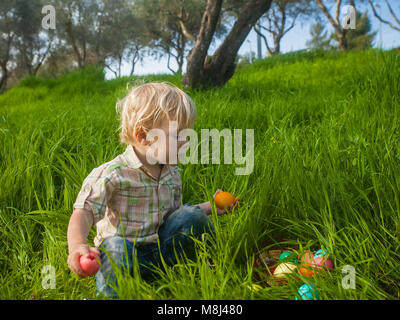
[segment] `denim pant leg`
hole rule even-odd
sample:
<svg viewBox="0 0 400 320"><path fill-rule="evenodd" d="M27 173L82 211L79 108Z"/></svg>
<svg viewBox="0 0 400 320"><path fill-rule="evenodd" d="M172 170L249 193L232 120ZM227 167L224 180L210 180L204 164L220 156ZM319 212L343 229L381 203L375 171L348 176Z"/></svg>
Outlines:
<svg viewBox="0 0 400 320"><path fill-rule="evenodd" d="M117 287L118 285L110 260L111 258L120 267L123 275L125 275L125 270L133 277L133 272L134 254L136 254L135 262L138 263L139 270L141 277L145 280L152 279L154 266L160 265L159 251L157 244L150 244L134 247L132 242L125 239L127 253L125 254L124 240L122 237L115 236L104 239L99 248L100 252L101 267L96 275L96 295L103 294L109 297L116 298L118 297L114 289L110 285ZM106 254L108 251L108 257Z"/></svg>
<svg viewBox="0 0 400 320"><path fill-rule="evenodd" d="M143 280L147 281L150 280L154 280L154 268L160 267L162 268L158 245L159 244L155 243L151 244L140 245L136 247L137 259L140 274Z"/></svg>
<svg viewBox="0 0 400 320"><path fill-rule="evenodd" d="M111 258L121 269L123 275L126 269L131 273L132 267L132 262L133 244L127 240L120 237L115 236L104 239L99 247L100 251L100 256L101 266L96 275L96 293L97 297L101 293L108 297L117 298L117 295L110 285L117 286L116 276L114 272L109 258ZM127 251L125 254L125 250L124 242L125 242Z"/></svg>
<svg viewBox="0 0 400 320"><path fill-rule="evenodd" d="M159 237L161 253L167 265L174 265L177 261L176 255L181 258L183 254L183 251L188 258L194 258L194 241L189 237L191 236L200 240L203 233L208 233L214 236L215 234L215 230L209 218L200 207L185 204L179 208L168 216L165 222L159 227Z"/></svg>

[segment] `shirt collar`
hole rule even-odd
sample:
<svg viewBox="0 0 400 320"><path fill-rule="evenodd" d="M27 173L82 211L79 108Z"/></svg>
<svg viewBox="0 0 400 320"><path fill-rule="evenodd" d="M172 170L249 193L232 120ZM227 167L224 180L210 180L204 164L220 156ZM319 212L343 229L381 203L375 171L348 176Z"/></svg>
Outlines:
<svg viewBox="0 0 400 320"><path fill-rule="evenodd" d="M143 165L143 164L137 156L134 149L132 145L128 145L123 155L128 166L130 168L136 169L141 168L147 172L146 168ZM168 170L168 174L163 175L163 179L166 175L167 176L173 172L175 173L177 170L182 169L177 166L173 166L167 165Z"/></svg>
<svg viewBox="0 0 400 320"><path fill-rule="evenodd" d="M124 153L123 154L124 157L129 168L137 169L143 166L143 164L137 156L132 146L133 145L128 145Z"/></svg>

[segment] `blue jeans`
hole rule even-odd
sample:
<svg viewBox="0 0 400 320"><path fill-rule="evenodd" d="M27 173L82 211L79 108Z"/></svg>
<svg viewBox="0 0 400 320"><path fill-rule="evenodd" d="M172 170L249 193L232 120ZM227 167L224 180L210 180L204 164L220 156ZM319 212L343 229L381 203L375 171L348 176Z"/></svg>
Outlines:
<svg viewBox="0 0 400 320"><path fill-rule="evenodd" d="M170 266L177 262L177 255L180 259L184 254L189 258L195 257L194 246L194 241L190 237L200 239L203 233L208 233L214 236L215 230L209 218L200 207L185 204L168 215L165 221L160 227L158 231L160 250L157 243L153 244L146 244L134 246L133 243L121 237L110 237L103 240L99 247L100 253L101 266L96 276L96 295L103 294L108 297L117 298L116 292L110 287L109 282L117 287L117 282L115 274L112 269L109 257L120 267L123 275L126 270L133 276L133 254L136 253L140 274L144 280L149 280L154 278L154 267L163 268L160 256L161 254L166 264ZM125 247L126 244L127 254L125 254Z"/></svg>

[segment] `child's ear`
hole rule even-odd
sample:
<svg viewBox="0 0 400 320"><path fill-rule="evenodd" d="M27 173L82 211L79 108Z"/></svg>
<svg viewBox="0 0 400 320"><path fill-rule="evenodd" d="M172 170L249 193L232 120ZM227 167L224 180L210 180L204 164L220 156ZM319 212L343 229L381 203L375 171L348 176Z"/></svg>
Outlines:
<svg viewBox="0 0 400 320"><path fill-rule="evenodd" d="M144 145L149 145L150 143L150 142L146 140L146 133L143 129L142 127L138 127L135 132L135 136L138 142Z"/></svg>

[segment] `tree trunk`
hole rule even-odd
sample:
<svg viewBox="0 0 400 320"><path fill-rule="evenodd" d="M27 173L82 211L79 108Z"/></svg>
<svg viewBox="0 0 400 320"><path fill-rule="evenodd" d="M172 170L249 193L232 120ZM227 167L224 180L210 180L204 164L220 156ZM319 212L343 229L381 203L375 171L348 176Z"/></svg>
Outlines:
<svg viewBox="0 0 400 320"><path fill-rule="evenodd" d="M72 22L70 18L66 23L66 32L71 46L72 46L76 59L78 63L78 67L81 68L83 67L82 59L78 48L76 44L75 40L72 33Z"/></svg>
<svg viewBox="0 0 400 320"><path fill-rule="evenodd" d="M347 42L345 31L346 30L342 30L342 32L336 34L338 38L338 48L340 51L344 51L347 50L348 47Z"/></svg>
<svg viewBox="0 0 400 320"><path fill-rule="evenodd" d="M282 34L277 34L277 35L273 37L274 42L274 46L272 55L278 55L280 52L280 43L282 38Z"/></svg>
<svg viewBox="0 0 400 320"><path fill-rule="evenodd" d="M6 46L1 49L5 49L5 54L4 58L0 61L0 65L2 74L0 78L0 93L6 91L7 83L9 74L8 71L7 65L9 61L10 57L10 53L12 44L14 39L14 35L10 35L10 33L7 34L8 38L6 44Z"/></svg>
<svg viewBox="0 0 400 320"><path fill-rule="evenodd" d="M130 75L131 77L134 73L136 62L136 58L138 54L136 50L131 61L131 68Z"/></svg>
<svg viewBox="0 0 400 320"><path fill-rule="evenodd" d="M184 60L185 54L186 39L184 34L181 34L181 42L180 40L181 47L179 48L178 57L178 69L177 73L182 74Z"/></svg>
<svg viewBox="0 0 400 320"><path fill-rule="evenodd" d="M8 70L6 66L7 65L1 65L2 75L0 79L0 93L4 92L6 89L8 77Z"/></svg>
<svg viewBox="0 0 400 320"><path fill-rule="evenodd" d="M232 76L236 68L235 60L237 53L248 34L257 21L270 7L272 0L251 0L246 2L230 32L212 57L207 56L207 52L219 18L222 0L209 0L203 16L201 28L195 45L189 54L187 60L187 72L182 80L183 88L206 88L224 85Z"/></svg>
<svg viewBox="0 0 400 320"><path fill-rule="evenodd" d="M215 31L220 14L222 4L222 0L208 0L206 8L202 18L201 27L194 46L189 53L187 57L187 71L182 80L183 87L185 88L198 86L203 81L204 75L204 65L208 49Z"/></svg>
<svg viewBox="0 0 400 320"><path fill-rule="evenodd" d="M81 65L83 68L86 64L87 50L87 48L86 41L87 40L83 39L82 48L83 50Z"/></svg>

